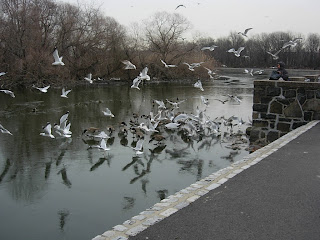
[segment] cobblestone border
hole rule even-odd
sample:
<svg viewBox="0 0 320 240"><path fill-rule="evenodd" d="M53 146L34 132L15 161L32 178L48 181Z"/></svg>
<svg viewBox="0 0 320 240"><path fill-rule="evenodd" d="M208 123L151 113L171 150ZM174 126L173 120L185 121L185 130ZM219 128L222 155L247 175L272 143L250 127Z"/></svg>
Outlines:
<svg viewBox="0 0 320 240"><path fill-rule="evenodd" d="M313 121L290 132L266 146L252 153L240 160L225 168L218 171L180 191L162 200L158 203L126 221L120 225L116 225L111 229L93 238L92 240L127 240L130 236L134 236L136 235L150 226L160 221L181 209L185 207L210 191L218 187L227 181L251 166L256 164L294 139L314 126L320 121Z"/></svg>

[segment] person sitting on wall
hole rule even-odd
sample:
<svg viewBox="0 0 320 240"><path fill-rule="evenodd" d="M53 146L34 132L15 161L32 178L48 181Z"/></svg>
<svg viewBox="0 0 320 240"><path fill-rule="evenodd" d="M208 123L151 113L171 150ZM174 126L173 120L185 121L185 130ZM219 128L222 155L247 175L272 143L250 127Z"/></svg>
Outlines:
<svg viewBox="0 0 320 240"><path fill-rule="evenodd" d="M290 80L289 79L287 69L286 71L284 62L278 62L277 66L277 70L272 71L271 75L270 76L269 80L279 80L281 78L286 81Z"/></svg>

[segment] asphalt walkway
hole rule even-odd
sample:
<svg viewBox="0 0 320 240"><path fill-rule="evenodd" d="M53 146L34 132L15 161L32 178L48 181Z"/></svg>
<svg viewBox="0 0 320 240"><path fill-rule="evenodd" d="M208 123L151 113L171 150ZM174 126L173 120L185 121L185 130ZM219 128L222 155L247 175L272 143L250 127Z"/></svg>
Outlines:
<svg viewBox="0 0 320 240"><path fill-rule="evenodd" d="M129 240L145 239L152 240L158 239L165 240L181 239L185 240L196 239L217 239L221 240L228 239L244 240L253 239L282 239L320 240L320 122L313 126L261 160L230 179L183 208L144 230L134 236L130 236ZM279 144L285 140L277 139Z"/></svg>

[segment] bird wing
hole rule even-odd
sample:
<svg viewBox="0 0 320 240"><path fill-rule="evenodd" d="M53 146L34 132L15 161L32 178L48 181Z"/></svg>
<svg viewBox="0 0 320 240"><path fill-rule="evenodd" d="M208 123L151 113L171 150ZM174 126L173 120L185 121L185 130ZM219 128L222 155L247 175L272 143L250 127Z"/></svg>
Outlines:
<svg viewBox="0 0 320 240"><path fill-rule="evenodd" d="M55 62L60 62L60 59L58 54L58 50L56 48L53 53L53 55Z"/></svg>
<svg viewBox="0 0 320 240"><path fill-rule="evenodd" d="M142 149L144 141L144 139L139 139L137 143L136 144L135 150L138 151L140 151Z"/></svg>
<svg viewBox="0 0 320 240"><path fill-rule="evenodd" d="M166 67L167 65L161 58L160 60Z"/></svg>
<svg viewBox="0 0 320 240"><path fill-rule="evenodd" d="M248 31L252 29L253 28L247 28L246 30L245 28L244 34L247 34Z"/></svg>

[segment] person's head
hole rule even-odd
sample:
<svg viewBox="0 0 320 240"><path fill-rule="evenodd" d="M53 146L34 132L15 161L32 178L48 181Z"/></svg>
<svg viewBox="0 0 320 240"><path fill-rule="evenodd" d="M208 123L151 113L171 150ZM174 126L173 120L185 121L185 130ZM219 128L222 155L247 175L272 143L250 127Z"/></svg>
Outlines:
<svg viewBox="0 0 320 240"><path fill-rule="evenodd" d="M283 69L285 67L285 63L281 61L279 63L278 61L277 68L279 69Z"/></svg>

